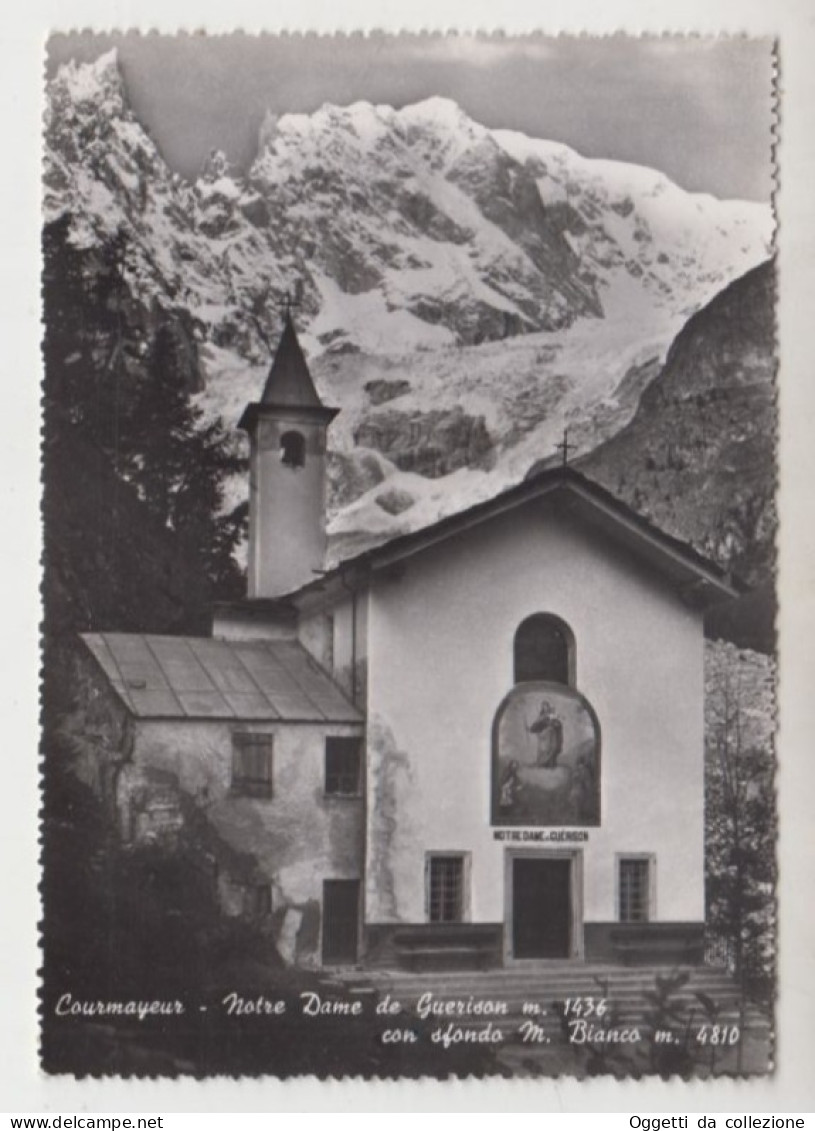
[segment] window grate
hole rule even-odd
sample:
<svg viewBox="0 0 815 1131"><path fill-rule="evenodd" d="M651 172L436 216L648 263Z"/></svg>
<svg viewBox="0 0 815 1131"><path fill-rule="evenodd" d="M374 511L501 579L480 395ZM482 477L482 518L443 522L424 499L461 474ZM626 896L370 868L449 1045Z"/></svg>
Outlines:
<svg viewBox="0 0 815 1131"><path fill-rule="evenodd" d="M429 867L429 883L428 902L429 918L431 922L460 922L463 918L463 901L464 861L461 856L435 856L430 858Z"/></svg>
<svg viewBox="0 0 815 1131"><path fill-rule="evenodd" d="M648 922L650 915L650 861L646 859L624 859L619 861L619 917L621 922Z"/></svg>

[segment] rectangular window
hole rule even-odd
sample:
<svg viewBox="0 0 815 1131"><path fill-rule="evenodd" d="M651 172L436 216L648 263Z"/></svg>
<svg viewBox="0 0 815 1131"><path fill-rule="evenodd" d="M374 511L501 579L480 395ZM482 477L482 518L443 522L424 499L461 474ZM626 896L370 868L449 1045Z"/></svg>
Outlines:
<svg viewBox="0 0 815 1131"><path fill-rule="evenodd" d="M427 907L429 922L462 922L465 917L465 857L460 854L438 854L428 856L427 869Z"/></svg>
<svg viewBox="0 0 815 1131"><path fill-rule="evenodd" d="M246 886L243 891L243 904L245 917L254 920L264 919L272 913L272 894L271 885L267 883L262 884L254 884Z"/></svg>
<svg viewBox="0 0 815 1131"><path fill-rule="evenodd" d="M238 732L233 734L232 793L244 796L262 798L271 798L273 794L272 781L272 760L273 736Z"/></svg>
<svg viewBox="0 0 815 1131"><path fill-rule="evenodd" d="M618 860L619 875L618 880L619 908L619 921L624 922L648 922L652 913L651 883L653 874L651 857L625 857Z"/></svg>
<svg viewBox="0 0 815 1131"><path fill-rule="evenodd" d="M359 796L361 777L361 740L357 737L327 737L325 749L325 794L337 796Z"/></svg>

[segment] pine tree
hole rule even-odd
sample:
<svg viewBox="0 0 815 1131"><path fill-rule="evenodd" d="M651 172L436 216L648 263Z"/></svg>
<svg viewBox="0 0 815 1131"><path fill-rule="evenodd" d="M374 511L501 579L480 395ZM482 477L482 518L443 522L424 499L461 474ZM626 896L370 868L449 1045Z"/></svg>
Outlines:
<svg viewBox="0 0 815 1131"><path fill-rule="evenodd" d="M162 309L147 311L131 294L127 279L131 252L122 233L90 250L74 246L70 234L69 215L46 228L44 236L44 481L46 630L58 624L63 632L98 630L200 631L208 619L208 606L213 597L237 595L243 586L232 553L243 532L243 510L222 514L225 479L242 465L217 421L205 425L189 394L190 359L180 357L179 313Z"/></svg>

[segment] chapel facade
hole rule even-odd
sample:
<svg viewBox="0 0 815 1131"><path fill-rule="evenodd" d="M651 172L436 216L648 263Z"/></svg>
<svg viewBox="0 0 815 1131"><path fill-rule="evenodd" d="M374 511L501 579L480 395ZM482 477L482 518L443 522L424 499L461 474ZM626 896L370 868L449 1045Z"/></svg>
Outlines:
<svg viewBox="0 0 815 1131"><path fill-rule="evenodd" d="M98 740L83 773L116 808L126 840L172 836L192 803L212 828L213 866L224 911L263 919L283 959L303 965L483 966L551 961L666 962L701 960L704 928L703 616L706 608L735 595L722 571L691 548L667 536L570 466L544 470L485 502L325 569L326 438L336 410L320 402L289 315L262 395L240 418L250 440L250 524L247 598L215 608L210 638L88 634L85 685Z"/></svg>

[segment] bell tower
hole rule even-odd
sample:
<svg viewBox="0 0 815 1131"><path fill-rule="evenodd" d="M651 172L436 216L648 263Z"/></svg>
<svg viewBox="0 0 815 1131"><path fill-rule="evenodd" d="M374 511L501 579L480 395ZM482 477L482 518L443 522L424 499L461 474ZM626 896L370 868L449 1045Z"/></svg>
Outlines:
<svg viewBox="0 0 815 1131"><path fill-rule="evenodd" d="M314 579L315 572L323 568L326 548L325 513L326 477L326 435L328 426L339 410L323 406L312 380L287 305L283 331L260 401L248 405L238 423L250 436L250 482L248 598L277 598Z"/></svg>

